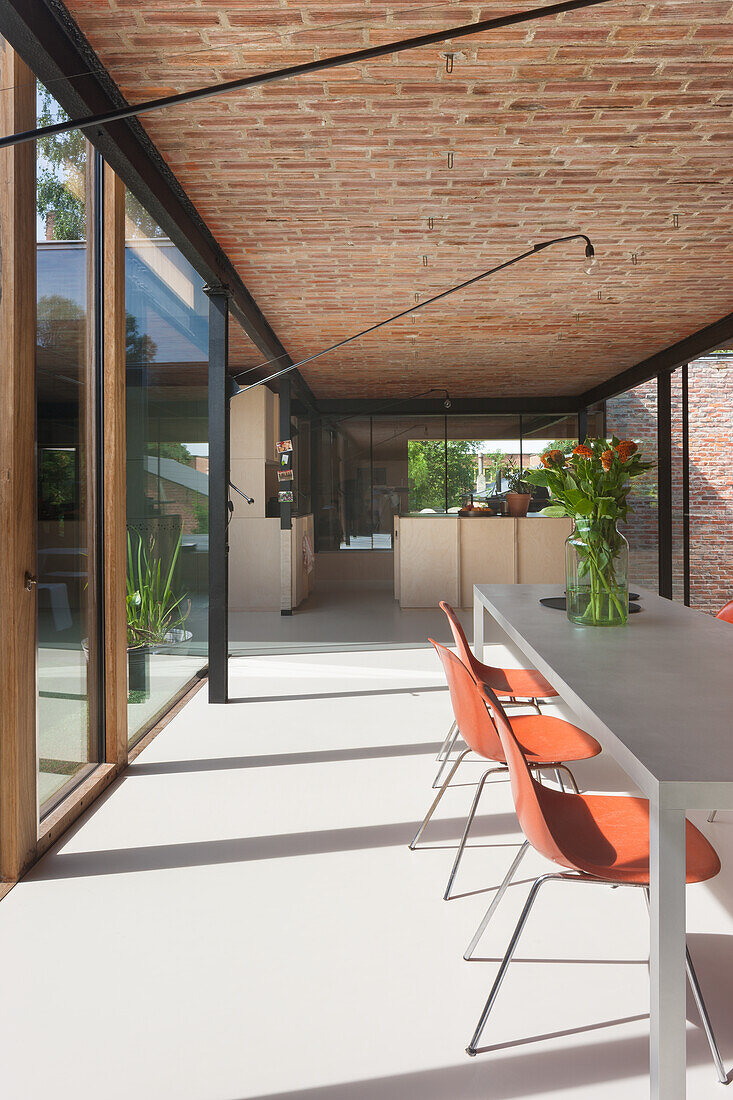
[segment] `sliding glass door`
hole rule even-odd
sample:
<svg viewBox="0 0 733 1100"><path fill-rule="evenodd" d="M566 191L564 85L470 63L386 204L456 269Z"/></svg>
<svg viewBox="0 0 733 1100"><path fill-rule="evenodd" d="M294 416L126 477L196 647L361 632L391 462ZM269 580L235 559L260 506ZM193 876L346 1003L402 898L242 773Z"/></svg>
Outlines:
<svg viewBox="0 0 733 1100"><path fill-rule="evenodd" d="M37 339L36 366L37 406L36 433L37 513L37 708L39 776L38 799L42 814L52 808L72 782L77 781L99 757L101 717L96 703L99 683L98 578L96 532L96 423L98 404L95 381L94 318L91 235L93 156L82 134L76 131L39 141L37 149ZM64 115L48 92L39 84L37 99L39 123L58 121Z"/></svg>

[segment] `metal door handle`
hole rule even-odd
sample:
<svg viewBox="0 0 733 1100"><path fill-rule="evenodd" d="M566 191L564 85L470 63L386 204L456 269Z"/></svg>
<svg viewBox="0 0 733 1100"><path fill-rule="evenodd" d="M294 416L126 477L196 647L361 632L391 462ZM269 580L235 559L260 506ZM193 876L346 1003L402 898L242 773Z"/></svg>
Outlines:
<svg viewBox="0 0 733 1100"><path fill-rule="evenodd" d="M33 574L26 570L24 581L25 589L30 592L37 583L37 577Z"/></svg>

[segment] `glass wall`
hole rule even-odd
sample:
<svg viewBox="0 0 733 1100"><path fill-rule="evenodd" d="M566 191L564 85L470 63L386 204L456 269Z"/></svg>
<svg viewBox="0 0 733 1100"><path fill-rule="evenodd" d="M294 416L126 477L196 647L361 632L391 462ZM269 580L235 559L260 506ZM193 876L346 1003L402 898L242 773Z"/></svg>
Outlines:
<svg viewBox="0 0 733 1100"><path fill-rule="evenodd" d="M554 441L571 448L577 440L577 417L552 415L441 416L413 417L397 416L333 418L319 427L315 450L317 461L313 506L316 525L316 542L318 550L391 550L394 515L421 512L455 512L470 499L488 500L501 508L501 496L507 491L509 470L538 466L540 453ZM542 489L537 491L530 508L540 510L545 503ZM593 417L593 429L600 427L600 419Z"/></svg>
<svg viewBox="0 0 733 1100"><path fill-rule="evenodd" d="M657 383L654 379L605 402L607 434L637 442L646 460L655 463L654 468L633 481L628 500L633 510L626 524L620 526L629 542L629 578L632 583L656 590L658 586L658 483L656 464L657 460Z"/></svg>
<svg viewBox="0 0 733 1100"><path fill-rule="evenodd" d="M125 287L126 311L128 615L128 734L134 741L204 665L208 648L208 426L207 403L208 342L208 303L201 278L130 193L126 197Z"/></svg>
<svg viewBox="0 0 733 1100"><path fill-rule="evenodd" d="M67 786L85 773L89 764L99 760L101 717L97 709L99 668L97 623L98 577L95 538L95 420L97 409L92 333L93 307L90 262L91 187L92 159L88 144L79 130L42 139L37 144L37 350L36 359L37 411L37 692L40 812L49 810ZM37 85L37 124L53 123L66 117L46 89Z"/></svg>

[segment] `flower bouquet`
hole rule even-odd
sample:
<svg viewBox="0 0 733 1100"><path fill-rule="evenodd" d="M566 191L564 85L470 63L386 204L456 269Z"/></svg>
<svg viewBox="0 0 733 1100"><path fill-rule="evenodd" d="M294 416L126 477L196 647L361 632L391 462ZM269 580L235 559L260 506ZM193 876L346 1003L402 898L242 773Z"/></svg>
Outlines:
<svg viewBox="0 0 733 1100"><path fill-rule="evenodd" d="M525 480L532 484L547 487L553 501L541 514L548 516L571 516L575 526L566 543L566 579L567 615L570 620L583 625L609 626L625 624L628 618L628 543L617 527L618 521L625 521L630 508L628 501L631 480L652 468L653 464L642 461L635 441L619 441L615 436L611 440L597 439L580 444L568 455L555 448L541 455L542 469L525 472Z"/></svg>

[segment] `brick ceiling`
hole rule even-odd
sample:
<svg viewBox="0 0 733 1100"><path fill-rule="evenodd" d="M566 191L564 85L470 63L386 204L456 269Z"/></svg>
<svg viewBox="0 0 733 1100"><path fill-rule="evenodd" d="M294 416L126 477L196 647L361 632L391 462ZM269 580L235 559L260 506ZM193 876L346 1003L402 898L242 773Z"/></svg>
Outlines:
<svg viewBox="0 0 733 1100"><path fill-rule="evenodd" d="M602 269L593 279L583 274L583 246L578 242L546 251L489 280L302 369L317 397L388 397L446 385L454 396L575 395L720 318L731 310L730 274L733 269L732 114L733 6L726 0L635 2L631 0L457 41L453 71L446 73L445 47L431 47L145 116L144 125L295 361L454 283L487 269L540 240L581 230L592 237ZM130 102L534 6L543 0L497 0L486 6L458 0L338 0L69 0L69 9ZM233 356L242 367L261 361L248 341L234 335Z"/></svg>

